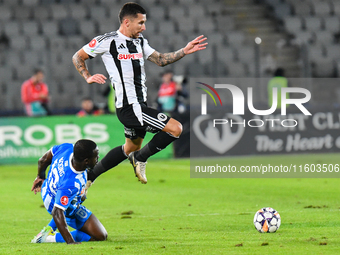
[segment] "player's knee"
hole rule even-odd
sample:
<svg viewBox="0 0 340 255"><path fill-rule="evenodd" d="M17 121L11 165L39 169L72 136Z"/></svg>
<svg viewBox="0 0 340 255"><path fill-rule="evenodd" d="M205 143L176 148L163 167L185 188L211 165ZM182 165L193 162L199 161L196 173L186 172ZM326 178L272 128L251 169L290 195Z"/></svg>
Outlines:
<svg viewBox="0 0 340 255"><path fill-rule="evenodd" d="M105 233L103 233L101 241L103 241L107 240L108 235L106 231Z"/></svg>
<svg viewBox="0 0 340 255"><path fill-rule="evenodd" d="M104 231L100 233L96 238L96 240L100 241L104 241L107 240L108 235L106 231Z"/></svg>
<svg viewBox="0 0 340 255"><path fill-rule="evenodd" d="M126 143L124 147L124 153L125 151L126 155L129 155L130 153L141 149L141 145L131 144L127 145Z"/></svg>
<svg viewBox="0 0 340 255"><path fill-rule="evenodd" d="M175 122L177 122L173 127L173 131L171 133L173 136L178 137L181 135L183 128L181 123L177 121Z"/></svg>

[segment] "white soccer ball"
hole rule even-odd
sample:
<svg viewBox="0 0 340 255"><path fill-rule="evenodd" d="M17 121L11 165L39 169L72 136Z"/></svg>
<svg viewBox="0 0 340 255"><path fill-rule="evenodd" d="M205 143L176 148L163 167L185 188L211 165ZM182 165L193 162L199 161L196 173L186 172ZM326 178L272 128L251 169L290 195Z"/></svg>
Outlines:
<svg viewBox="0 0 340 255"><path fill-rule="evenodd" d="M256 230L260 232L261 233L271 233L276 232L279 228L281 224L281 218L278 212L274 209L269 207L265 207L257 211L255 215L253 220Z"/></svg>

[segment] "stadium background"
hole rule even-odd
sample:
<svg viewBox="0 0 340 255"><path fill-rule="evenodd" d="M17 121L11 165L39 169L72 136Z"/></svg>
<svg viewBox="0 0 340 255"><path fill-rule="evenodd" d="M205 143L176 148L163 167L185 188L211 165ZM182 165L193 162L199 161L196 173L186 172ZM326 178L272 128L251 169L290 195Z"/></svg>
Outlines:
<svg viewBox="0 0 340 255"><path fill-rule="evenodd" d="M176 75L184 75L188 77L248 77L271 76L276 67L284 67L287 77L339 77L340 46L339 41L340 22L338 16L340 12L340 3L336 1L306 0L307 1L279 0L215 0L211 1L199 0L139 0L148 12L145 36L153 47L161 52L173 51L182 47L197 35L203 34L208 37L209 45L205 51L188 56L170 67ZM106 86L87 85L74 68L71 59L72 55L83 45L96 35L117 29L119 25L117 16L120 8L124 1L118 0L0 0L0 30L2 35L7 35L10 45L2 44L0 54L0 115L23 115L23 106L19 97L20 87L23 81L30 77L34 67L42 67L46 73L46 81L49 86L51 97L50 107L56 113L70 113L75 108L79 108L81 99L86 96L90 96L97 102L106 102L102 94ZM160 80L160 74L165 69L156 67L151 63L147 63L149 101L154 102ZM91 73L106 73L99 57L87 62ZM262 40L257 54L254 40L258 35ZM327 95L335 101L339 98L339 90Z"/></svg>
<svg viewBox="0 0 340 255"><path fill-rule="evenodd" d="M209 44L206 50L187 56L176 63L164 68L155 67L152 63L146 63L147 81L150 106L154 104L161 80L160 73L170 69L177 75L183 75L189 82L191 78L204 77L230 78L235 77L271 77L277 67L285 68L287 78L313 77L334 78L340 76L340 45L339 41L340 21L338 16L340 12L340 1L307 0L303 1L284 0L216 0L212 1L200 0L139 0L147 11L147 21L144 35L155 49L161 52L169 52L185 46L188 41L201 34L207 35ZM0 44L0 117L24 116L20 93L21 83L30 77L34 67L42 67L45 73L51 96L50 107L54 115L73 114L79 110L82 98L91 97L96 103L105 104L106 98L102 95L108 85L87 84L74 68L71 59L73 54L96 35L115 30L119 27L117 16L120 8L125 1L119 0L0 0L0 35L9 41L2 40ZM339 108L340 90L334 82L330 84L317 84L309 88L313 96L311 101L314 108L328 107L333 111ZM189 128L185 128L180 144L175 145L176 156L189 156ZM87 62L90 73L107 73L99 57ZM263 104L267 103L266 87L262 85L259 89L257 100ZM174 117L183 122L188 119L188 111ZM261 44L254 43L256 36L261 38ZM188 127L188 123L183 124Z"/></svg>
<svg viewBox="0 0 340 255"><path fill-rule="evenodd" d="M148 165L149 184L145 186L137 183L128 162L121 163L114 171L107 171L105 178L99 178L91 189L87 203L104 223L109 233L109 241L100 243L84 243L79 246L47 245L43 247L31 245L29 241L51 218L41 206L41 199L29 191L36 172L36 164L7 165L0 156L0 193L2 197L0 208L3 214L0 220L0 254L45 254L50 251L56 254L74 253L91 254L160 254L333 254L339 254L339 179L275 178L211 179L189 178L190 163L188 159L168 160L156 160ZM284 67L288 78L314 77L337 78L340 54L338 37L340 5L339 1L249 0L228 0L224 1L202 0L150 0L139 1L148 11L147 30L145 34L154 48L165 52L183 47L187 41L202 33L210 39L207 50L187 57L169 67L178 75L184 75L189 79L193 77L261 77L269 78L276 67ZM70 59L74 52L96 35L118 28L118 11L125 1L105 0L0 0L0 34L6 34L9 39L9 46L2 42L0 48L0 128L7 124L12 131L14 125L23 128L23 136L31 122L48 127L53 133L52 122L67 121L63 124L78 121L72 115L79 109L80 101L84 96L91 96L96 102L103 103L107 100L100 95L107 85L87 85L74 68ZM58 116L42 118L24 118L23 107L19 96L21 83L30 76L32 69L37 66L43 67L51 94L51 109ZM285 155L268 155L245 157L227 157L228 163L234 165L259 165L265 162L272 164L338 164L338 151L322 150L325 154ZM254 213L260 208L269 205L278 210L282 218L282 226L276 234L260 235L254 228L252 222ZM327 86L320 84L312 88L313 102L316 109L321 111L323 106L331 108L335 119L339 97L338 85ZM159 74L165 70L147 62L147 71L150 103L154 101L160 80ZM90 72L105 72L100 58L89 61ZM188 155L188 142L186 147L182 145L174 150L183 155ZM81 131L93 120L94 116L82 120ZM175 117L183 122L189 118L186 114ZM258 36L263 40L257 47L254 40ZM3 147L1 133L0 138L0 152ZM262 99L267 99L266 95L260 93ZM27 147L26 140L21 147ZM332 132L337 133L338 126Z"/></svg>

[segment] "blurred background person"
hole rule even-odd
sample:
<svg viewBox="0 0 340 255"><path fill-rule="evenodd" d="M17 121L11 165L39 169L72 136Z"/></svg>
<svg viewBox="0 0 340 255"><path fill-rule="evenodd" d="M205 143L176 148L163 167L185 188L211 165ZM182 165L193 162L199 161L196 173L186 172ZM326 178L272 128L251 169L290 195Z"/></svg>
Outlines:
<svg viewBox="0 0 340 255"><path fill-rule="evenodd" d="M116 113L115 102L115 90L114 90L112 85L111 82L103 92L102 94L106 99L107 97L107 102L104 108L104 112L110 114L114 114Z"/></svg>
<svg viewBox="0 0 340 255"><path fill-rule="evenodd" d="M33 74L33 76L22 84L21 91L21 95L22 101L25 106L25 111L28 116L37 116L52 115L48 107L49 95L48 87L44 81L44 73L42 69L35 68Z"/></svg>
<svg viewBox="0 0 340 255"><path fill-rule="evenodd" d="M81 117L89 115L100 115L104 113L105 112L94 104L91 98L87 97L82 99L81 106L82 108L77 114L78 117Z"/></svg>
<svg viewBox="0 0 340 255"><path fill-rule="evenodd" d="M10 41L7 35L3 33L0 36L0 50L2 51L8 49L9 45L10 45Z"/></svg>
<svg viewBox="0 0 340 255"><path fill-rule="evenodd" d="M268 90L268 104L271 108L273 101L273 88L277 88L277 109L280 109L281 107L281 89L287 87L288 87L288 80L285 76L285 72L283 68L280 67L276 69L274 73L274 77L269 80L267 88ZM289 96L287 93L286 96L287 100L289 97Z"/></svg>
<svg viewBox="0 0 340 255"><path fill-rule="evenodd" d="M162 83L158 91L157 104L158 102L158 110L170 113L178 111L177 110L177 109L179 102L178 98L182 96L186 97L185 93L183 93L183 89L182 84L183 83L174 81L174 76L172 71L167 71L162 74Z"/></svg>
<svg viewBox="0 0 340 255"><path fill-rule="evenodd" d="M173 81L173 73L170 71L166 71L166 72L162 74L162 82L158 91L158 98L157 100L159 105L160 111L171 112L175 110L176 104L176 100L177 90L181 88L179 88L177 83Z"/></svg>

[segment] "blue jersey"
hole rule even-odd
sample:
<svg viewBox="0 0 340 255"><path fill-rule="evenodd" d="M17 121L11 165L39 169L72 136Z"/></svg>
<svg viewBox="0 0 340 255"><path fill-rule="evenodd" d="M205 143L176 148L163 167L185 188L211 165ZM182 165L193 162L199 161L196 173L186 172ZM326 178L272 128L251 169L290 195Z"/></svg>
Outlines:
<svg viewBox="0 0 340 255"><path fill-rule="evenodd" d="M73 144L65 143L60 145L57 145L51 148L51 152L53 156L52 161L48 175L42 186L41 193L45 207L51 215L54 206L55 206L65 211L66 216L72 216L81 202L81 196L84 192L84 190L87 180L87 171L78 171L73 168L71 161L73 154Z"/></svg>

